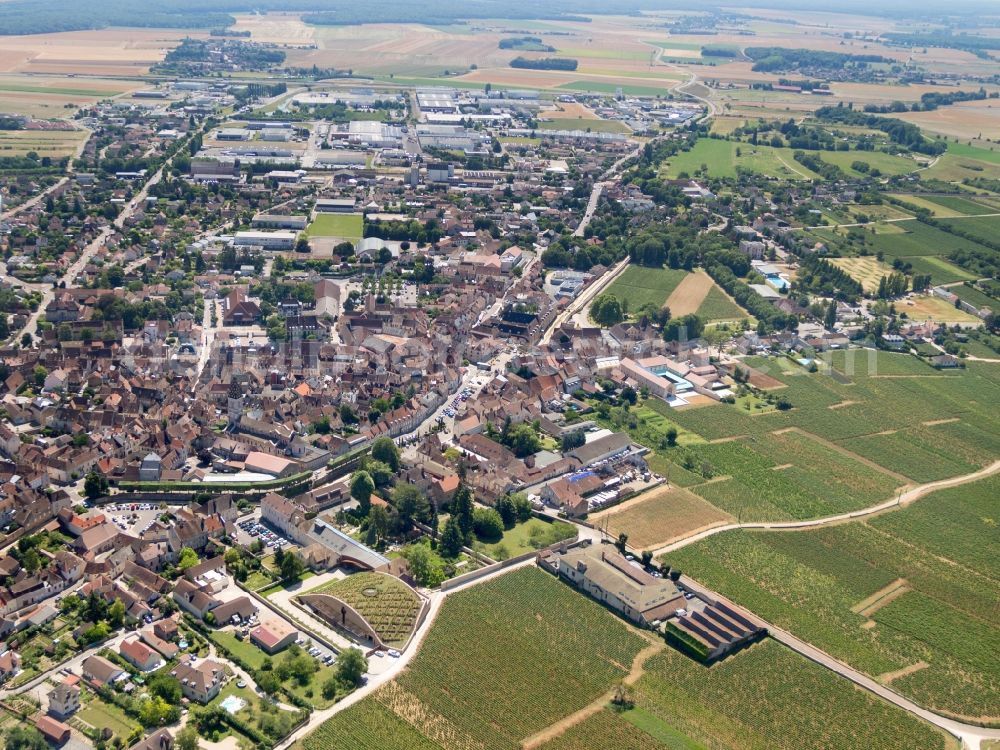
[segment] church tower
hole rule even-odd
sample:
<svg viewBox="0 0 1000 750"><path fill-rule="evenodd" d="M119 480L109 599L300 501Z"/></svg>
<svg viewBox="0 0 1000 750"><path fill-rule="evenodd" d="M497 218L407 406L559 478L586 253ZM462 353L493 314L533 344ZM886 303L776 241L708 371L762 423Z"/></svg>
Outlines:
<svg viewBox="0 0 1000 750"><path fill-rule="evenodd" d="M230 429L234 428L239 424L243 414L244 404L244 400L243 391L238 379L234 377L231 381L227 396L227 407L228 425Z"/></svg>

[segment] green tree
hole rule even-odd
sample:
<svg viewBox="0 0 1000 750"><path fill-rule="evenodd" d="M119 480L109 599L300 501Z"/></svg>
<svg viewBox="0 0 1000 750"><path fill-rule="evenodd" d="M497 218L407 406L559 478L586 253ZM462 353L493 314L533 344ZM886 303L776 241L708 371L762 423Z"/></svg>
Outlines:
<svg viewBox="0 0 1000 750"><path fill-rule="evenodd" d="M398 447L391 438L385 437L381 437L373 441L371 448L371 455L373 459L380 461L389 466L393 473L398 472L401 465L400 452Z"/></svg>
<svg viewBox="0 0 1000 750"><path fill-rule="evenodd" d="M116 599L110 606L108 609L107 618L108 624L113 628L118 628L123 626L126 612L124 604L120 599Z"/></svg>
<svg viewBox="0 0 1000 750"><path fill-rule="evenodd" d="M510 426L503 432L502 442L509 447L516 457L522 458L538 452L541 447L541 442L535 429L529 423L519 423Z"/></svg>
<svg viewBox="0 0 1000 750"><path fill-rule="evenodd" d="M517 521L517 511L513 501L509 495L504 495L496 502L496 509L501 518L505 529L513 528Z"/></svg>
<svg viewBox="0 0 1000 750"><path fill-rule="evenodd" d="M83 483L83 494L87 496L91 500L108 494L108 479L102 474L92 471L87 476Z"/></svg>
<svg viewBox="0 0 1000 750"><path fill-rule="evenodd" d="M451 503L452 516L456 519L461 535L463 544L467 544L472 539L473 525L473 491L464 483L459 486Z"/></svg>
<svg viewBox="0 0 1000 750"><path fill-rule="evenodd" d="M199 745L198 742L199 739L197 729L193 724L190 723L179 731L175 738L175 746L176 750L198 750Z"/></svg>
<svg viewBox="0 0 1000 750"><path fill-rule="evenodd" d="M429 545L422 543L415 543L402 548L400 555L407 561L411 575L419 585L430 588L437 586L446 578L442 567L440 558L430 549Z"/></svg>
<svg viewBox="0 0 1000 750"><path fill-rule="evenodd" d="M33 726L27 723L20 723L13 726L4 733L5 747L9 750L49 750L49 747L41 733Z"/></svg>
<svg viewBox="0 0 1000 750"><path fill-rule="evenodd" d="M487 543L497 542L502 538L504 530L504 525L501 516L498 511L492 508L481 508L475 508L473 515L473 526L476 537L481 541Z"/></svg>
<svg viewBox="0 0 1000 750"><path fill-rule="evenodd" d="M837 306L835 301L831 299L826 309L824 319L824 326L829 330L833 330L834 327L837 321Z"/></svg>
<svg viewBox="0 0 1000 750"><path fill-rule="evenodd" d="M304 564L298 555L293 553L286 553L280 565L280 572L283 581L297 581L302 575L305 568Z"/></svg>
<svg viewBox="0 0 1000 750"><path fill-rule="evenodd" d="M349 648L342 652L337 660L337 676L342 684L354 689L360 685L364 676L368 669L368 662L361 650L354 648Z"/></svg>
<svg viewBox="0 0 1000 750"><path fill-rule="evenodd" d="M199 558L196 552L189 547L184 546L181 551L176 566L178 570L183 571L199 563Z"/></svg>
<svg viewBox="0 0 1000 750"><path fill-rule="evenodd" d="M532 518L532 506L530 501L525 493L520 492L510 495L517 512L517 518L518 522L524 523Z"/></svg>
<svg viewBox="0 0 1000 750"><path fill-rule="evenodd" d="M420 488L414 485L399 483L393 489L391 497L392 503L398 512L400 521L406 532L413 526L414 521L422 523L429 522L431 515L431 508L428 498Z"/></svg>
<svg viewBox="0 0 1000 750"><path fill-rule="evenodd" d="M387 486L393 481L394 473L389 465L381 461L375 460L369 460L365 466L365 470L369 473L377 488L382 488Z"/></svg>
<svg viewBox="0 0 1000 750"><path fill-rule="evenodd" d="M375 490L375 484L371 476L367 471L362 470L354 473L351 479L350 486L350 493L352 498L358 501L362 514L367 515L370 509L370 499Z"/></svg>
<svg viewBox="0 0 1000 750"><path fill-rule="evenodd" d="M461 549L464 543L463 536L459 523L455 517L451 515L446 522L443 529L439 546L441 553L445 558L454 559L458 557L461 553Z"/></svg>
<svg viewBox="0 0 1000 750"><path fill-rule="evenodd" d="M181 702L182 694L180 682L174 677L168 674L161 673L154 676L147 684L151 693L160 697L170 704L176 705Z"/></svg>

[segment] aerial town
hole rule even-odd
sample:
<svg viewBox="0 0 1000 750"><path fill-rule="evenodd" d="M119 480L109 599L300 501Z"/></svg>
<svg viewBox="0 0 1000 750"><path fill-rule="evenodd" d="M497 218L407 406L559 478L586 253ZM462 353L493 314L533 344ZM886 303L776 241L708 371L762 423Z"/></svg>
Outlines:
<svg viewBox="0 0 1000 750"><path fill-rule="evenodd" d="M798 3L678 12L641 0L615 16L591 0L558 3L542 17L522 3L469 10L444 1L420 24L390 2L371 9L280 0L262 10L155 0L148 20L119 2L83 11L48 0L0 5L0 250L0 749L5 750L529 750L1000 749L1000 174L1000 18L974 14L978 1L897 13L854 3L835 14Z"/></svg>

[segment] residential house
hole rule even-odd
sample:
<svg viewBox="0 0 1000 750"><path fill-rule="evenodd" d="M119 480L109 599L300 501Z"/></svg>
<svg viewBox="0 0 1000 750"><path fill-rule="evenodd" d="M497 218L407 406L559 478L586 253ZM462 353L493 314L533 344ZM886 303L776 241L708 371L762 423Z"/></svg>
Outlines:
<svg viewBox="0 0 1000 750"><path fill-rule="evenodd" d="M222 664L210 659L206 659L193 663L181 663L169 673L180 682L182 694L190 700L203 704L207 703L218 695L225 680L225 669Z"/></svg>

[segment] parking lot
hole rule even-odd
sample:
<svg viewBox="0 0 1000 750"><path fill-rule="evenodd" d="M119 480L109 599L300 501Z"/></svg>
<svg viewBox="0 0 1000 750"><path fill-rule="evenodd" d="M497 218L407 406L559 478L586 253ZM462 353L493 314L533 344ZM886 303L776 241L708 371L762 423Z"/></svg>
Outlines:
<svg viewBox="0 0 1000 750"><path fill-rule="evenodd" d="M169 508L161 509L158 504L140 503L123 503L103 506L100 510L104 513L108 520L124 532L134 536L138 536L150 528L162 514L171 512Z"/></svg>
<svg viewBox="0 0 1000 750"><path fill-rule="evenodd" d="M237 524L238 529L237 540L242 543L249 545L255 540L259 540L268 548L274 549L279 548L286 548L294 545L294 542L261 521L255 516L240 520Z"/></svg>

